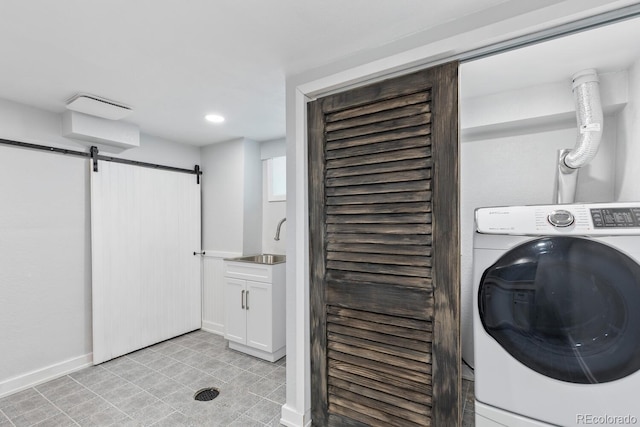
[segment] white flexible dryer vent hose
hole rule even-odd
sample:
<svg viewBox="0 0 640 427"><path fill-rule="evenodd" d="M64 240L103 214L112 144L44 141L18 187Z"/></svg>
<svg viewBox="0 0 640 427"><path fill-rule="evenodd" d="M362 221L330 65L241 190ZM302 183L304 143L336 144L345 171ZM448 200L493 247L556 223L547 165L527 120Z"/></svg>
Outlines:
<svg viewBox="0 0 640 427"><path fill-rule="evenodd" d="M591 161L597 153L602 134L603 126L603 113L600 96L599 87L599 79L595 69L587 69L574 74L572 87L576 106L576 112L579 131L575 147L564 157L564 165L571 169L577 169L585 165Z"/></svg>

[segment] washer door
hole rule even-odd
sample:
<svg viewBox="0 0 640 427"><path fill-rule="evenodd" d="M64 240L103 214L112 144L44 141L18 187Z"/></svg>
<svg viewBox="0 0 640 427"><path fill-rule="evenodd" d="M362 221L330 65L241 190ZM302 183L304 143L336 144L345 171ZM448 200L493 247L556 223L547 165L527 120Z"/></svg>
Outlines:
<svg viewBox="0 0 640 427"><path fill-rule="evenodd" d="M583 238L565 237L548 237L530 241L509 251L484 272L478 294L479 315L484 328L506 351L523 364L545 376L572 383L601 383L620 379L640 369L640 266L629 257L607 245Z"/></svg>

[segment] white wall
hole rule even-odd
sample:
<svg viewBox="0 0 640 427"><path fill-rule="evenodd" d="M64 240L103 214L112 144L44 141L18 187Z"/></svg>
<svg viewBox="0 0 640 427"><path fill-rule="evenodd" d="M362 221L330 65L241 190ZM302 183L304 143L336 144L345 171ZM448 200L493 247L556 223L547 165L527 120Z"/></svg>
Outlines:
<svg viewBox="0 0 640 427"><path fill-rule="evenodd" d="M243 196L244 180L243 176L244 164L244 153L243 140L234 140L213 145L202 148L203 190L203 212L207 213L203 217L203 251L221 251L242 253L243 213Z"/></svg>
<svg viewBox="0 0 640 427"><path fill-rule="evenodd" d="M0 99L0 138L17 141L51 146L84 152L89 151L85 142L80 142L62 136L62 115L54 113L7 100ZM191 169L200 162L200 148L181 144L152 135L141 133L140 138L140 147L124 151L118 154L104 153L104 155L152 163L164 164L177 167Z"/></svg>
<svg viewBox="0 0 640 427"><path fill-rule="evenodd" d="M86 160L46 153L0 146L0 279L0 340L2 347L0 354L0 396L28 384L43 369L49 368L55 371L58 364L83 365L91 361L91 283L88 187L88 166ZM43 373L45 377L53 374Z"/></svg>
<svg viewBox="0 0 640 427"><path fill-rule="evenodd" d="M244 167L244 187L243 191L244 199L244 205L243 214L244 218L243 241L243 252L246 254L256 254L262 252L262 221L263 213L262 190L263 175L262 172L262 164L260 156L260 144L254 141L245 140Z"/></svg>
<svg viewBox="0 0 640 427"><path fill-rule="evenodd" d="M89 159L5 146L0 146L0 326L0 343L0 396L7 394L78 368L91 362L92 341L91 334L91 284L89 204ZM61 115L0 99L0 138L65 148L86 152L87 147L61 136ZM183 145L142 134L140 147L117 156L191 169L200 162L200 148Z"/></svg>
<svg viewBox="0 0 640 427"><path fill-rule="evenodd" d="M262 239L262 181L259 144L246 139L238 139L202 147L203 194L203 249L208 252L215 252L251 254L260 252Z"/></svg>
<svg viewBox="0 0 640 427"><path fill-rule="evenodd" d="M618 131L619 135L616 163L615 190L615 201L640 201L640 58L628 69L629 89L629 102L620 115Z"/></svg>
<svg viewBox="0 0 640 427"><path fill-rule="evenodd" d="M282 219L286 217L286 201L274 201L270 202L268 199L268 187L267 160L270 158L284 156L286 155L286 143L285 139L279 139L277 140L261 142L262 176L263 183L262 188L263 229L262 238L262 251L266 253L285 254L286 250L287 222L282 225L279 242L274 240L278 222Z"/></svg>
<svg viewBox="0 0 640 427"><path fill-rule="evenodd" d="M140 147L128 150L118 154L111 154L105 153L105 155L150 163L154 163L188 169L193 169L198 163L205 174L204 169L201 164L200 148L171 141L152 135L140 134Z"/></svg>
<svg viewBox="0 0 640 427"><path fill-rule="evenodd" d="M44 144L52 146L67 148L82 151L87 151L86 146L62 136L62 119L61 115L2 99L0 99L0 137L5 139L38 144Z"/></svg>

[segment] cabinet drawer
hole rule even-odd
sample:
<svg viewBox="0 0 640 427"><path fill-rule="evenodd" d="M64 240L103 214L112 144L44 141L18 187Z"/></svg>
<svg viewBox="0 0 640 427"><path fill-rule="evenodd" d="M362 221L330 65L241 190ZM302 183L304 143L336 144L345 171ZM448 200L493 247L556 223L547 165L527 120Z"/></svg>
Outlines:
<svg viewBox="0 0 640 427"><path fill-rule="evenodd" d="M272 282L272 267L267 265L241 262L225 261L224 264L224 275L228 277L264 282Z"/></svg>

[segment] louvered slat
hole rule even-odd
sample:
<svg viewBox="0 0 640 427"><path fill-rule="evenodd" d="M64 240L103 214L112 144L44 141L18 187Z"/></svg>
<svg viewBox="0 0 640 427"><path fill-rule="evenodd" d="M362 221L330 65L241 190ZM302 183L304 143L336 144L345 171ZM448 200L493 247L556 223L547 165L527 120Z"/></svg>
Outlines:
<svg viewBox="0 0 640 427"><path fill-rule="evenodd" d="M334 187L357 186L362 185L386 183L403 182L426 180L430 180L431 176L431 169L419 169L417 170L408 170L403 174L399 174L395 172L385 173L374 173L363 175L356 175L332 178L328 178L326 181L327 191Z"/></svg>
<svg viewBox="0 0 640 427"><path fill-rule="evenodd" d="M348 196L335 196L327 197L326 202L327 206L342 205L366 204L365 205L375 204L382 198L388 203L422 202L431 200L431 191L411 191L413 192L391 193L382 195L376 194L371 194Z"/></svg>
<svg viewBox="0 0 640 427"><path fill-rule="evenodd" d="M403 357L399 357L360 347L355 345L350 341L346 343L335 340L328 340L328 349L342 354L354 356L372 361L383 361L386 367L393 367L402 369L408 375L417 375L421 373L427 374L430 372L430 368L426 363L413 360Z"/></svg>
<svg viewBox="0 0 640 427"><path fill-rule="evenodd" d="M431 262L430 258L421 253L417 256L405 255L377 254L367 253L341 252L327 251L327 260L353 262L385 264L404 266L429 267L431 266Z"/></svg>
<svg viewBox="0 0 640 427"><path fill-rule="evenodd" d="M398 202L400 203L386 204L379 203L377 204L368 204L365 206L352 205L340 206L326 206L326 214L369 214L402 213L425 212L431 212L431 202Z"/></svg>
<svg viewBox="0 0 640 427"><path fill-rule="evenodd" d="M424 126L420 126L388 132L384 132L341 140L332 141L326 142L326 149L327 151L378 143L396 141L416 137L428 137L431 133L431 129L429 125Z"/></svg>
<svg viewBox="0 0 640 427"><path fill-rule="evenodd" d="M329 363L328 393L329 409L342 414L344 408L349 408L351 417L372 426L393 425L403 426L414 425L429 425L430 399L426 397L425 392L431 380L431 335L428 331L432 329L430 322L366 312L332 306L327 307L327 339Z"/></svg>
<svg viewBox="0 0 640 427"><path fill-rule="evenodd" d="M404 397L408 400L429 405L431 404L431 395L430 397L431 386L415 382L400 380L394 377L388 376L384 376L378 373L374 373L374 377L370 379L367 375L372 373L364 371L358 367L340 362L330 361L329 368L331 375L329 381L333 380L343 380L349 383L359 385L374 390L381 391L385 393Z"/></svg>
<svg viewBox="0 0 640 427"><path fill-rule="evenodd" d="M328 150L325 156L327 160L354 156L365 155L376 153L382 153L386 152L419 147L430 146L431 140L427 137L415 137L413 138L401 139L388 142L381 142L373 144L361 145L347 148Z"/></svg>
<svg viewBox="0 0 640 427"><path fill-rule="evenodd" d="M331 169L374 164L381 164L381 163L429 157L431 153L430 147L423 147L413 148L388 152L370 154L364 155L345 157L326 161L326 169Z"/></svg>
<svg viewBox="0 0 640 427"><path fill-rule="evenodd" d="M413 412L422 415L428 415L430 411L428 405L424 403L419 403L412 401L410 397L406 396L401 397L397 394L387 393L380 391L375 388L364 386L352 381L347 381L340 378L330 377L329 380L329 385L342 389L351 391L382 402L389 402L396 406ZM422 396L422 400L424 400L424 396Z"/></svg>
<svg viewBox="0 0 640 427"><path fill-rule="evenodd" d="M370 398L363 394L357 394L347 390L329 385L329 402L342 402L352 409L377 419L381 422L372 425L383 426L395 426L399 427L418 426L424 425L425 416L411 411L397 412L398 406Z"/></svg>
<svg viewBox="0 0 640 427"><path fill-rule="evenodd" d="M375 174L380 173L397 172L402 173L406 171L427 168L431 167L431 162L430 158L421 158L415 159L385 162L377 164L353 166L344 167L332 169L327 169L326 174L326 178L334 178L361 175Z"/></svg>
<svg viewBox="0 0 640 427"><path fill-rule="evenodd" d="M428 179L421 181L404 182L364 185L360 185L332 188L328 187L326 193L329 197L349 195L377 194L388 193L418 191L425 191L431 189L431 183Z"/></svg>
<svg viewBox="0 0 640 427"><path fill-rule="evenodd" d="M395 109L359 116L335 122L328 122L325 130L328 132L362 126L375 123L379 123L385 120L396 119L424 114L430 112L430 106L426 103L422 103Z"/></svg>
<svg viewBox="0 0 640 427"><path fill-rule="evenodd" d="M380 390L376 383L368 381L362 377L358 378L354 376L350 376L348 380L335 376L329 381L329 385L356 392L378 400L391 402L400 408L409 410L415 412L425 414L429 413L428 406L428 402L423 405L415 403L423 397L416 393L402 388L402 396L393 393L399 390L388 387Z"/></svg>
<svg viewBox="0 0 640 427"><path fill-rule="evenodd" d="M328 310L327 322L339 325L344 325L351 328L374 331L380 333L409 339L424 342L429 342L429 334L428 334L430 322L424 321L419 321L424 323L424 326L420 328L410 328L403 324L390 324L377 322L364 318L366 316L356 317L348 317L337 314L331 314L332 310Z"/></svg>
<svg viewBox="0 0 640 427"><path fill-rule="evenodd" d="M384 425L379 422L389 425L426 425L430 409L430 400L422 392L431 380L431 354L430 335L428 331L432 329L431 322L384 315L337 307L328 306L327 324L329 401L333 401L367 415L374 414L374 425ZM397 380L387 381L391 375ZM345 365L349 365L349 371L345 372Z"/></svg>
<svg viewBox="0 0 640 427"><path fill-rule="evenodd" d="M364 272L364 273L373 271L377 274L384 275L406 276L424 278L432 278L431 268L420 267L402 266L383 264L377 264L373 270L370 264L349 262L335 261L328 260L327 263L327 269L332 270L341 270L351 272Z"/></svg>
<svg viewBox="0 0 640 427"><path fill-rule="evenodd" d="M395 326L401 328L412 329L430 333L433 330L431 322L427 321L414 319L401 316L383 314L351 309L333 305L329 305L326 310L328 314L339 316L346 319L355 319L361 322L370 322L375 324ZM427 337L423 340L430 342L431 338ZM338 322L343 323L346 321ZM376 327L374 324L372 327Z"/></svg>
<svg viewBox="0 0 640 427"><path fill-rule="evenodd" d="M376 234L353 234L345 233L343 234L331 234L327 235L327 242L330 243L356 244L405 245L430 245L432 241L431 235L425 234L404 235L400 234L390 234L386 235Z"/></svg>
<svg viewBox="0 0 640 427"><path fill-rule="evenodd" d="M350 253L383 254L406 255L416 255L431 256L431 246L403 245L397 245L361 244L360 244L327 243L327 254L334 252Z"/></svg>
<svg viewBox="0 0 640 427"><path fill-rule="evenodd" d="M398 130L416 127L417 126L423 126L429 122L430 118L430 114L427 113L423 115L394 119L378 122L368 125L334 131L335 132L327 132L326 138L328 142L376 134L383 132L388 132L394 130Z"/></svg>
<svg viewBox="0 0 640 427"><path fill-rule="evenodd" d="M430 393L432 386L427 383L401 379L392 375L364 369L358 366L343 362L329 359L328 366L331 377L339 378L374 389L376 389L391 393L394 392L418 402L423 400L425 404L431 404L431 399Z"/></svg>
<svg viewBox="0 0 640 427"><path fill-rule="evenodd" d="M389 100L366 104L364 105L346 109L336 112L327 114L325 118L326 122L329 123L360 116L373 114L382 111L400 108L405 106L428 102L431 99L430 92L424 91L394 98Z"/></svg>
<svg viewBox="0 0 640 427"><path fill-rule="evenodd" d="M374 340L368 339L364 339L354 336L352 329L342 329L343 333L336 333L334 329L329 324L328 331L328 341L340 343L377 352L405 358L424 363L430 363L431 359L428 353L431 345L424 345L424 351L413 350L403 347L393 345L385 344L386 339Z"/></svg>
<svg viewBox="0 0 640 427"><path fill-rule="evenodd" d="M327 281L331 283L341 282L353 282L365 284L379 284L397 287L414 287L431 289L432 285L432 277L405 276L401 276L389 274L373 273L368 273L357 271L352 271L332 270L328 269L326 276ZM350 293L354 294L358 289L352 289Z"/></svg>
<svg viewBox="0 0 640 427"><path fill-rule="evenodd" d="M329 395L329 408L332 413L343 415L363 423L364 425L374 427L409 427L417 425L415 424L407 424L407 421L374 408L368 407L359 403L354 404L351 402L343 402L337 395ZM340 423L331 425L340 425ZM429 426L430 424L422 424Z"/></svg>
<svg viewBox="0 0 640 427"><path fill-rule="evenodd" d="M431 223L431 213L417 213L413 214L369 214L337 215L327 215L326 223L343 223L366 224L370 223L391 224L427 224Z"/></svg>
<svg viewBox="0 0 640 427"><path fill-rule="evenodd" d="M351 234L356 233L393 234L407 235L420 234L431 234L431 224L412 223L394 224L359 224L355 223L347 224L340 223L338 224L327 224L327 231L329 234L336 233L347 233Z"/></svg>
<svg viewBox="0 0 640 427"><path fill-rule="evenodd" d="M340 361L375 371L379 373L383 373L395 376L404 380L409 380L413 381L429 383L431 377L429 373L424 373L406 370L399 367L393 366L387 363L373 360L328 349L327 352L329 360L333 360Z"/></svg>

